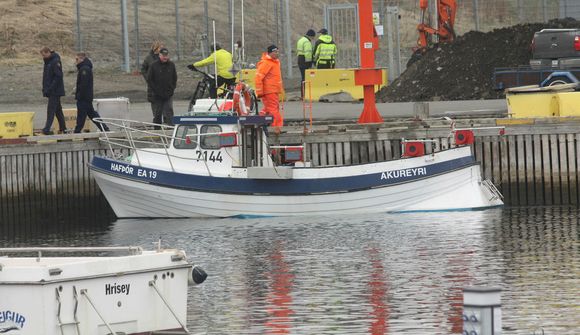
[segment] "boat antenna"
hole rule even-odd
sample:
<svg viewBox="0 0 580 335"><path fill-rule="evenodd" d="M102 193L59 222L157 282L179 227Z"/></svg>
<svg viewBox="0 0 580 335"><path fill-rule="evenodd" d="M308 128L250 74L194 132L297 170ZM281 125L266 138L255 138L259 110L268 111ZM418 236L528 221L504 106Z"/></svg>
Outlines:
<svg viewBox="0 0 580 335"><path fill-rule="evenodd" d="M210 110L214 105L217 106L217 98L218 100L217 93L217 74L218 76L217 69L217 57L216 53L217 49L216 44L216 37L215 20L212 20L213 38L213 45L214 65L214 82L216 90L216 96L212 105L210 106L209 106L208 110Z"/></svg>
<svg viewBox="0 0 580 335"><path fill-rule="evenodd" d="M244 18L244 0L241 0L241 40L238 40L235 45L235 60L234 60L236 72L239 72L239 80L242 81L244 80L243 75L243 70L246 66L245 59L245 41Z"/></svg>
<svg viewBox="0 0 580 335"><path fill-rule="evenodd" d="M245 63L245 39L244 20L244 0L241 0L241 39L242 43L241 48L241 67L242 69Z"/></svg>
<svg viewBox="0 0 580 335"><path fill-rule="evenodd" d="M214 78L215 84L216 90L217 88L217 63L217 57L216 53L217 49L216 41L216 37L215 20L212 20L213 38L213 44L214 64ZM217 103L217 94L216 96L216 105Z"/></svg>
<svg viewBox="0 0 580 335"><path fill-rule="evenodd" d="M234 50L234 28L235 14L234 16L235 10L235 2L232 0L230 0L230 6L231 10L230 14L231 20L231 51L233 54Z"/></svg>

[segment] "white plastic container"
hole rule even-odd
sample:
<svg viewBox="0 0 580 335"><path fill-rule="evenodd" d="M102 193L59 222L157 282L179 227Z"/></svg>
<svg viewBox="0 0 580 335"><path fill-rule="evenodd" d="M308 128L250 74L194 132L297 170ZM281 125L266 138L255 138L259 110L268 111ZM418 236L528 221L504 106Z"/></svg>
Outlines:
<svg viewBox="0 0 580 335"><path fill-rule="evenodd" d="M118 97L116 98L112 98L94 99L93 101L96 107L96 110L102 118L127 119L129 119L129 110L130 102L128 98L122 97Z"/></svg>

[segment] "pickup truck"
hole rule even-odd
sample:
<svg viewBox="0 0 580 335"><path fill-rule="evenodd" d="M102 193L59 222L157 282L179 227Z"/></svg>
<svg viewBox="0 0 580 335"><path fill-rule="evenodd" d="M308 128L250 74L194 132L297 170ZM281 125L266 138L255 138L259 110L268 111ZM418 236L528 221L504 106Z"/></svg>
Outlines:
<svg viewBox="0 0 580 335"><path fill-rule="evenodd" d="M580 67L580 29L544 29L535 33L533 38L531 47L532 51L532 58L530 61L530 66L535 69L547 68L570 69L568 68Z"/></svg>
<svg viewBox="0 0 580 335"><path fill-rule="evenodd" d="M532 57L529 62L529 66L522 66L515 68L495 68L492 79L496 90L501 90L512 87L530 85L542 85L546 86L563 83L570 83L577 82L580 77L580 29L543 29L535 33L531 45Z"/></svg>

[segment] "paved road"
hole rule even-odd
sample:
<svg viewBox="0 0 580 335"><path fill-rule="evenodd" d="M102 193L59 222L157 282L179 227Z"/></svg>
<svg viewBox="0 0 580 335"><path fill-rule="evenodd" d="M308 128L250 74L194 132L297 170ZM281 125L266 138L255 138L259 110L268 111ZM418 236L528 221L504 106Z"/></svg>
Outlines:
<svg viewBox="0 0 580 335"><path fill-rule="evenodd" d="M428 102L430 117L439 117L448 116L452 117L468 115L506 115L507 107L505 99L497 100L454 101ZM357 119L363 110L363 103L323 103L315 102L312 109L314 120L333 120ZM41 129L46 119L46 104L4 104L0 103L0 113L9 112L30 111L35 112L34 123L34 129ZM415 116L414 103L378 103L377 109L383 118L410 118ZM151 109L149 103L130 103L129 118L134 120L150 122L152 118ZM292 101L284 104L285 120L303 120L303 106L301 102ZM179 114L187 109L188 101L174 101L175 114ZM63 108L77 108L73 105L63 105ZM104 117L112 117L108 115L100 115Z"/></svg>

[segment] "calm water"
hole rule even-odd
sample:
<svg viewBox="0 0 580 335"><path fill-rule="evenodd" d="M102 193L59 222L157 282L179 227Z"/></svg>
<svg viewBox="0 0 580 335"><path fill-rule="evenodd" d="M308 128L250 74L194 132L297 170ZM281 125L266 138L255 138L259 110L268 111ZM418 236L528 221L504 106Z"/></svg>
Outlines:
<svg viewBox="0 0 580 335"><path fill-rule="evenodd" d="M202 266L209 274L208 280L200 286L192 287L189 294L188 326L193 333L226 334L446 334L461 332L462 287L474 285L502 287L503 334L580 334L580 306L579 209L555 208L519 208L473 212L393 214L358 216L291 218L195 220L121 220L110 224L101 222L100 228L61 232L44 229L42 234L12 235L0 243L8 246L139 245L149 249L160 236L164 245L185 249L193 262Z"/></svg>

